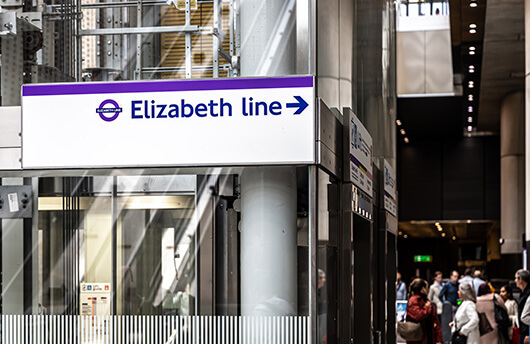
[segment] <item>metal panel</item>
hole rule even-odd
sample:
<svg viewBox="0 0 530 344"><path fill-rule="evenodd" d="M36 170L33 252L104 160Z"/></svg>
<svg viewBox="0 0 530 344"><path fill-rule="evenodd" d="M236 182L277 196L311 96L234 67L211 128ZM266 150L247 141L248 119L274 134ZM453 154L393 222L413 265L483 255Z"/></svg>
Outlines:
<svg viewBox="0 0 530 344"><path fill-rule="evenodd" d="M32 218L33 212L33 193L32 186L24 185L18 186L0 186L0 218Z"/></svg>
<svg viewBox="0 0 530 344"><path fill-rule="evenodd" d="M328 171L332 173L339 178L342 176L342 170L343 166L342 157L343 132L342 125L340 122L330 109L324 104L322 100L319 100L318 105L318 119L317 142L317 163L322 166Z"/></svg>
<svg viewBox="0 0 530 344"><path fill-rule="evenodd" d="M21 105L21 92L23 65L23 60L21 57L23 54L23 46L22 35L18 35L14 37L6 37L2 39L1 54L1 60L2 64L1 73L1 80L2 84L1 93L1 97L2 105Z"/></svg>
<svg viewBox="0 0 530 344"><path fill-rule="evenodd" d="M424 32L416 32L400 32L396 33L397 45L396 51L397 55L397 94L418 94L425 93L425 52L424 48L425 44L425 36Z"/></svg>
<svg viewBox="0 0 530 344"><path fill-rule="evenodd" d="M451 43L450 30L439 30L435 31L425 31L425 85L426 93L449 93L453 92L453 72L451 50Z"/></svg>
<svg viewBox="0 0 530 344"><path fill-rule="evenodd" d="M21 131L21 106L10 106L8 107L0 107L0 148L6 148L21 147L21 139L20 135Z"/></svg>
<svg viewBox="0 0 530 344"><path fill-rule="evenodd" d="M20 158L21 160L21 148L0 148L0 170L18 170L22 169L21 163Z"/></svg>

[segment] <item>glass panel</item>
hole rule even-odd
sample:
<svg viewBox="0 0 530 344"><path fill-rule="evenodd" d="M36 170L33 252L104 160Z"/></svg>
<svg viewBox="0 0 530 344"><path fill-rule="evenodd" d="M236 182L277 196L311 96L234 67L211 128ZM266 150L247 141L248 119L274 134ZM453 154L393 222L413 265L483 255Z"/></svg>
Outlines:
<svg viewBox="0 0 530 344"><path fill-rule="evenodd" d="M80 177L39 177L38 217L39 231L39 300L42 314L67 315L275 315L289 316L310 314L309 283L309 187L307 167L272 167L268 168L223 169L205 170L199 174L173 174L143 175L124 170L107 172L107 176L89 176L90 171L79 171Z"/></svg>

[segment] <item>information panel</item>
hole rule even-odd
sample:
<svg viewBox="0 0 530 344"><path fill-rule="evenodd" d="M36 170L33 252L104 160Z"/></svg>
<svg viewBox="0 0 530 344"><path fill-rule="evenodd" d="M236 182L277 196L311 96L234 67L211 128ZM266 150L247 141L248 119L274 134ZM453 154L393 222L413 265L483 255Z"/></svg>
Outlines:
<svg viewBox="0 0 530 344"><path fill-rule="evenodd" d="M315 149L314 80L312 76L275 78L247 78L163 81L26 85L22 89L22 168L27 169L52 168L132 167L155 166L192 166L315 163Z"/></svg>
<svg viewBox="0 0 530 344"><path fill-rule="evenodd" d="M373 176L372 172L373 154L373 146L371 136L354 113L348 109L344 114L348 113L349 123L349 167L350 181L371 197L372 195Z"/></svg>
<svg viewBox="0 0 530 344"><path fill-rule="evenodd" d="M397 194L396 189L397 191L396 175L394 170L388 162L384 159L384 205L385 209L393 215L397 217Z"/></svg>

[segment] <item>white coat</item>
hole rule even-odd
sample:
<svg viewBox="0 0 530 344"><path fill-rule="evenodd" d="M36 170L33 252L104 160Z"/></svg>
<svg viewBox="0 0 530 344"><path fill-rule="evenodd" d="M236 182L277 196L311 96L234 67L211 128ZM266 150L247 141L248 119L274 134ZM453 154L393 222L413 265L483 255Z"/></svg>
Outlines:
<svg viewBox="0 0 530 344"><path fill-rule="evenodd" d="M480 339L479 326L479 318L477 312L475 303L471 301L463 301L463 302L458 309L455 315L454 325L452 328L452 332L458 330L464 334L467 338L467 344L479 344Z"/></svg>

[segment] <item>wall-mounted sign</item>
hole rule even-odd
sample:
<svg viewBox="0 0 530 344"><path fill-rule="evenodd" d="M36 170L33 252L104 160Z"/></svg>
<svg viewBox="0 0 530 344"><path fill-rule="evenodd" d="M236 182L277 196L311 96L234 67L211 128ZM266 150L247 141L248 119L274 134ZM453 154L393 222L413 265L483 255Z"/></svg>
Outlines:
<svg viewBox="0 0 530 344"><path fill-rule="evenodd" d="M428 263L432 262L432 256L430 255L415 255L414 258L414 262L419 262L426 263L424 262Z"/></svg>
<svg viewBox="0 0 530 344"><path fill-rule="evenodd" d="M314 80L312 76L276 78L247 78L165 81L24 85L22 89L22 165L23 169L167 166L255 165L315 164L315 147Z"/></svg>
<svg viewBox="0 0 530 344"><path fill-rule="evenodd" d="M373 153L373 146L371 136L358 118L350 109L345 109L344 114L348 121L349 137L349 171L350 181L356 185L371 197L372 193L373 177L372 173Z"/></svg>
<svg viewBox="0 0 530 344"><path fill-rule="evenodd" d="M384 205L385 209L393 215L397 217L397 191L396 193L397 188L396 175L394 170L386 160L384 160Z"/></svg>
<svg viewBox="0 0 530 344"><path fill-rule="evenodd" d="M111 290L110 283L80 283L80 315L88 315L92 316L101 315L110 315Z"/></svg>

